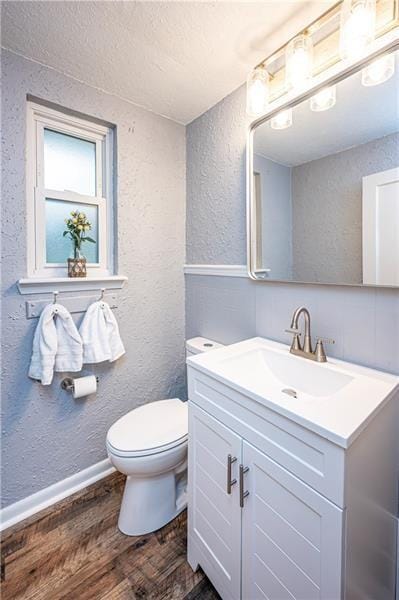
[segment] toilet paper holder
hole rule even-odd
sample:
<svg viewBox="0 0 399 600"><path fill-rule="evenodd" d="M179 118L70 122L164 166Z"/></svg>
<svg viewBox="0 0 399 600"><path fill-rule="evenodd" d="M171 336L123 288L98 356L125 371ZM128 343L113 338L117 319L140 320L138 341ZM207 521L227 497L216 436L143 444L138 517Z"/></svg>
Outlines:
<svg viewBox="0 0 399 600"><path fill-rule="evenodd" d="M73 392L74 386L74 382L73 378L69 377L65 377L61 382L61 384L60 384L62 389L68 392ZM96 376L96 381L98 385L99 382L99 378L100 377Z"/></svg>

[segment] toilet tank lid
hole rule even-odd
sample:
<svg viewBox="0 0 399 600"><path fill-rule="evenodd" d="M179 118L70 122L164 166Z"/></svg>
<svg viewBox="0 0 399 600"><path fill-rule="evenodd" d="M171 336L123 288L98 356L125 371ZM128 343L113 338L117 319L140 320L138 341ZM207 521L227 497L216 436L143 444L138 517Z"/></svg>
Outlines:
<svg viewBox="0 0 399 600"><path fill-rule="evenodd" d="M224 345L209 339L201 337L196 337L186 341L186 350L194 354L197 354L223 347Z"/></svg>
<svg viewBox="0 0 399 600"><path fill-rule="evenodd" d="M110 445L117 450L125 452L131 452L146 451L176 443L188 434L188 418L187 403L175 398L174 399L162 400L149 403L136 408L129 412L114 423L108 431L107 440Z"/></svg>

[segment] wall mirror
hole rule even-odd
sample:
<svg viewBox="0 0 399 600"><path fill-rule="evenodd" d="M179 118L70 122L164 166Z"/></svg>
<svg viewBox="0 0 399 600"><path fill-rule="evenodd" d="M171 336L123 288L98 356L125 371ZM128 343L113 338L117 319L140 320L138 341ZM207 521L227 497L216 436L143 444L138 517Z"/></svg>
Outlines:
<svg viewBox="0 0 399 600"><path fill-rule="evenodd" d="M267 117L254 124L249 143L249 173L253 178L250 187L250 270L253 277L259 279L313 283L386 286L399 287L399 50L395 50L375 70L363 68L337 81L334 86L322 89L317 95L309 96L271 118Z"/></svg>

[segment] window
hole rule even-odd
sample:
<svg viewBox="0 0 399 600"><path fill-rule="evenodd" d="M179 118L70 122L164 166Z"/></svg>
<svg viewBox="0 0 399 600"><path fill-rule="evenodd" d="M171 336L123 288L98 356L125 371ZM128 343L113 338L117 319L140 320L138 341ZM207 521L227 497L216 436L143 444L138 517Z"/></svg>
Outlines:
<svg viewBox="0 0 399 600"><path fill-rule="evenodd" d="M28 197L28 272L30 277L67 277L67 258L73 257L73 246L68 237L63 237L65 221L75 209L85 213L92 226L89 236L95 240L95 244L86 242L81 252L87 257L88 276L103 277L112 274L112 222L113 214L112 191L112 129L28 101L27 193Z"/></svg>

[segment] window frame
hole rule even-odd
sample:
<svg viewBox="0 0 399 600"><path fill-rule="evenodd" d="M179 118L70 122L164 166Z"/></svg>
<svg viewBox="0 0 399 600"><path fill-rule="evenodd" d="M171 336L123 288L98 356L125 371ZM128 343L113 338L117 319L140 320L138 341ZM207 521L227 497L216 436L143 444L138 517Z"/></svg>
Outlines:
<svg viewBox="0 0 399 600"><path fill-rule="evenodd" d="M112 128L27 100L27 145L26 149L27 179L28 277L58 278L67 276L67 263L46 263L46 222L45 218L46 198L65 201L71 203L71 211L77 203L90 204L98 207L98 263L87 263L88 277L107 277L113 274L113 132ZM51 190L44 187L44 129L50 130L95 143L96 147L96 196L90 196L67 190Z"/></svg>

